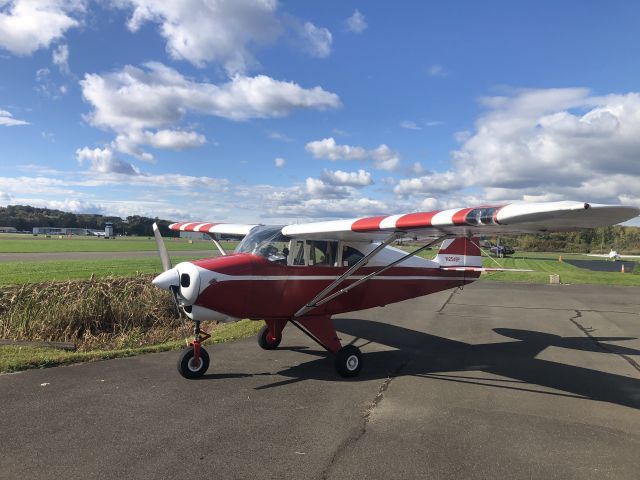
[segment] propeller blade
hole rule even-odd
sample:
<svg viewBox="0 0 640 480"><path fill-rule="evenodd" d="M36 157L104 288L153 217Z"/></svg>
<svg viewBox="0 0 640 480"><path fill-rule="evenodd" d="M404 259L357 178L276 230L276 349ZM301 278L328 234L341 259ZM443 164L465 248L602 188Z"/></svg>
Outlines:
<svg viewBox="0 0 640 480"><path fill-rule="evenodd" d="M158 226L154 221L153 226L154 235L157 247L160 257L162 265L164 272L172 268L172 267L169 255L161 235Z"/></svg>
<svg viewBox="0 0 640 480"><path fill-rule="evenodd" d="M179 303L178 298L178 292L179 288L173 285L169 287L171 291L172 292L174 301L178 316L178 320L182 318L182 314Z"/></svg>

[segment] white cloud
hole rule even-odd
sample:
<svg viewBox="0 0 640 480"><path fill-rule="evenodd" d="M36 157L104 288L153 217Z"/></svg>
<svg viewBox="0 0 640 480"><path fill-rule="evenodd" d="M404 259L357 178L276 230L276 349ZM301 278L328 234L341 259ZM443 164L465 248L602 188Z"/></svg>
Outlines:
<svg viewBox="0 0 640 480"><path fill-rule="evenodd" d="M360 34L366 30L368 26L365 20L364 16L357 8L354 12L346 21L347 30L354 33Z"/></svg>
<svg viewBox="0 0 640 480"><path fill-rule="evenodd" d="M373 161L375 168L382 170L393 170L399 167L400 159L398 152L393 151L385 144L381 144L377 148L368 151L361 146L338 145L333 137L323 139L306 143L305 149L317 159L328 159L332 161L343 160L362 160L369 159Z"/></svg>
<svg viewBox="0 0 640 480"><path fill-rule="evenodd" d="M152 22L160 25L159 32L166 41L166 50L173 59L185 60L201 68L211 62L222 63L229 74L243 73L257 63L250 50L254 46L268 44L275 40L282 30L275 14L279 3L275 0L192 0L159 2L155 0L118 0L118 4L123 7L133 8L133 12L128 22L128 28L135 33L144 23Z"/></svg>
<svg viewBox="0 0 640 480"><path fill-rule="evenodd" d="M296 30L301 40L300 47L310 55L319 58L327 58L331 53L332 39L332 35L328 29L323 27L318 27L310 22L305 22L297 26Z"/></svg>
<svg viewBox="0 0 640 480"><path fill-rule="evenodd" d="M427 68L427 74L432 77L446 77L448 74L447 70L441 65L439 64L433 64Z"/></svg>
<svg viewBox="0 0 640 480"><path fill-rule="evenodd" d="M52 52L52 60L55 65L57 65L61 72L66 74L70 73L68 62L69 56L69 49L67 45L60 45Z"/></svg>
<svg viewBox="0 0 640 480"><path fill-rule="evenodd" d="M405 120L400 123L400 127L404 129L417 130L423 129L419 126L413 121Z"/></svg>
<svg viewBox="0 0 640 480"><path fill-rule="evenodd" d="M79 164L81 165L87 162L91 171L102 174L114 173L128 175L140 175L140 170L128 163L115 158L112 150L108 148L102 149L98 148L92 149L86 147L76 150L76 158Z"/></svg>
<svg viewBox="0 0 640 480"><path fill-rule="evenodd" d="M17 119L16 120L10 112L4 110L0 110L0 126L10 126L29 125L30 123L26 121Z"/></svg>
<svg viewBox="0 0 640 480"><path fill-rule="evenodd" d="M339 186L339 185L346 186L361 187L371 185L373 181L370 173L360 168L357 172L347 172L339 170L334 171L328 170L324 170L321 175L321 180L328 184Z"/></svg>
<svg viewBox="0 0 640 480"><path fill-rule="evenodd" d="M400 163L400 158L398 153L393 151L385 144L381 144L381 145L369 153L372 159L373 159L374 165L377 169L390 171L398 168Z"/></svg>
<svg viewBox="0 0 640 480"><path fill-rule="evenodd" d="M481 100L488 110L477 119L474 131L466 134L459 149L453 152L453 165L449 171L430 173L418 178L401 180L394 190L397 195L463 196L465 189L480 188L479 197L492 202L527 199L573 199L609 203L632 203L640 206L640 135L640 94L635 92L616 95L592 96L588 90L577 88L524 90L508 96L490 97Z"/></svg>
<svg viewBox="0 0 640 480"><path fill-rule="evenodd" d="M188 114L211 115L238 121L253 118L282 117L298 109L319 109L338 108L341 104L338 96L319 87L306 89L292 82L279 81L263 75L252 77L236 76L225 84L200 83L185 77L178 72L160 63L147 63L144 69L126 65L122 70L106 74L86 74L81 83L84 99L92 106L92 111L85 117L92 125L112 130L119 134L112 146L118 150L146 161L152 161L154 157L150 153L142 151L139 145L148 145L155 148L179 150L201 146L206 142L205 136L196 132L166 127L176 127Z"/></svg>
<svg viewBox="0 0 640 480"><path fill-rule="evenodd" d="M284 158L278 157L276 159L275 157L274 163L277 168L281 168L285 166L286 162L286 161Z"/></svg>
<svg viewBox="0 0 640 480"><path fill-rule="evenodd" d="M236 76L229 82L219 85L208 83L198 83L183 76L178 72L162 64L153 62L145 64L146 70L127 65L120 71L103 75L87 73L81 82L84 98L95 108L87 118L93 125L117 130L153 128L163 127L177 123L189 112L226 118L233 120L246 120L252 118L282 117L298 109L319 109L338 108L341 104L338 96L319 87L306 89L293 82L278 81L263 75L252 77Z"/></svg>
<svg viewBox="0 0 640 480"><path fill-rule="evenodd" d="M333 137L323 139L306 143L305 149L315 157L313 158L321 159L326 158L333 161L342 160L362 160L367 158L367 152L364 148L345 145L338 145Z"/></svg>
<svg viewBox="0 0 640 480"><path fill-rule="evenodd" d="M0 4L0 48L3 48L16 55L29 55L41 48L48 48L52 42L63 37L67 30L80 25L79 15L85 11L85 0L3 0Z"/></svg>
<svg viewBox="0 0 640 480"><path fill-rule="evenodd" d="M190 0L159 2L155 0L116 0L116 5L133 11L126 26L135 33L147 22L159 24L159 32L166 41L166 50L172 59L188 61L199 68L211 63L221 64L229 75L243 74L259 65L253 54L255 49L272 44L285 32L295 37L294 45L312 55L321 58L328 56L331 51L332 36L328 29L301 20L291 15L278 13L279 2L275 0Z"/></svg>
<svg viewBox="0 0 640 480"><path fill-rule="evenodd" d="M420 162L414 162L412 166L410 168L411 173L418 175L421 175L426 172L424 168Z"/></svg>
<svg viewBox="0 0 640 480"><path fill-rule="evenodd" d="M398 195L408 195L412 194L429 195L444 194L453 190L458 190L464 187L465 183L458 175L450 171L442 173L431 173L427 175L416 178L405 179L401 179L394 188L394 192Z"/></svg>

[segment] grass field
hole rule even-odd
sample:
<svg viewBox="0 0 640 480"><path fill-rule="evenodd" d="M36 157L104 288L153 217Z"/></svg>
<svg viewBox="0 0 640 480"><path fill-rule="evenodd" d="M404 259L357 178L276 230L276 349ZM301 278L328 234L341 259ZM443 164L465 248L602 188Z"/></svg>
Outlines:
<svg viewBox="0 0 640 480"><path fill-rule="evenodd" d="M49 238L43 236L0 234L0 253L26 253L81 252L113 252L136 251L156 251L156 241L151 237L117 237L113 239L108 239L97 237L63 237L53 236ZM164 238L168 251L175 251L204 250L208 249L215 250L215 246L208 240L194 240L190 243L188 239L176 238ZM222 242L223 247L227 250L233 250L237 244L236 242Z"/></svg>
<svg viewBox="0 0 640 480"><path fill-rule="evenodd" d="M32 368L42 368L65 364L77 363L97 360L132 356L147 353L152 353L185 348L185 340L177 340L159 344L140 347L112 350L95 350L80 352L72 352L50 348L15 345L6 345L0 346L0 373L12 372ZM263 322L244 320L238 322L222 325L212 333L212 337L206 341L205 345L213 344L248 337L256 334L262 326Z"/></svg>
<svg viewBox="0 0 640 480"><path fill-rule="evenodd" d="M90 278L92 275L97 278L132 276L139 274L159 274L162 270L159 258L155 257L147 257L120 259L78 260L48 261L31 262L27 261L11 262L0 262L0 285L15 284L61 280L82 279ZM170 257L174 265L182 261L195 260L202 256L179 255Z"/></svg>

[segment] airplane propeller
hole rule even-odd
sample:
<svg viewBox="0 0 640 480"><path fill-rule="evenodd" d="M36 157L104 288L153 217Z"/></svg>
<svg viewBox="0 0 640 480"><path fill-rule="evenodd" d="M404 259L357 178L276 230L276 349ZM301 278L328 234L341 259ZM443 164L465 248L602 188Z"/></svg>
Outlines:
<svg viewBox="0 0 640 480"><path fill-rule="evenodd" d="M161 288L166 288L171 291L178 314L178 318L182 318L182 313L180 309L178 296L180 285L180 278L177 270L172 267L170 258L157 224L154 221L153 226L153 230L156 244L163 268L163 273L154 278L153 284Z"/></svg>

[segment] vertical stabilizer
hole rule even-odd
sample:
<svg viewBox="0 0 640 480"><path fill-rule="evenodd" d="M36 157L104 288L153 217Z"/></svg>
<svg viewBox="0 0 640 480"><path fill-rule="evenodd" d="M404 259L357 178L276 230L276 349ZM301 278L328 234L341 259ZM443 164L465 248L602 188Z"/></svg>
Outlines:
<svg viewBox="0 0 640 480"><path fill-rule="evenodd" d="M478 240L475 238L469 239L465 237L456 237L458 238L444 240L439 251L433 261L438 263L444 267L462 266L469 267L482 267L482 262L481 253L478 244Z"/></svg>

